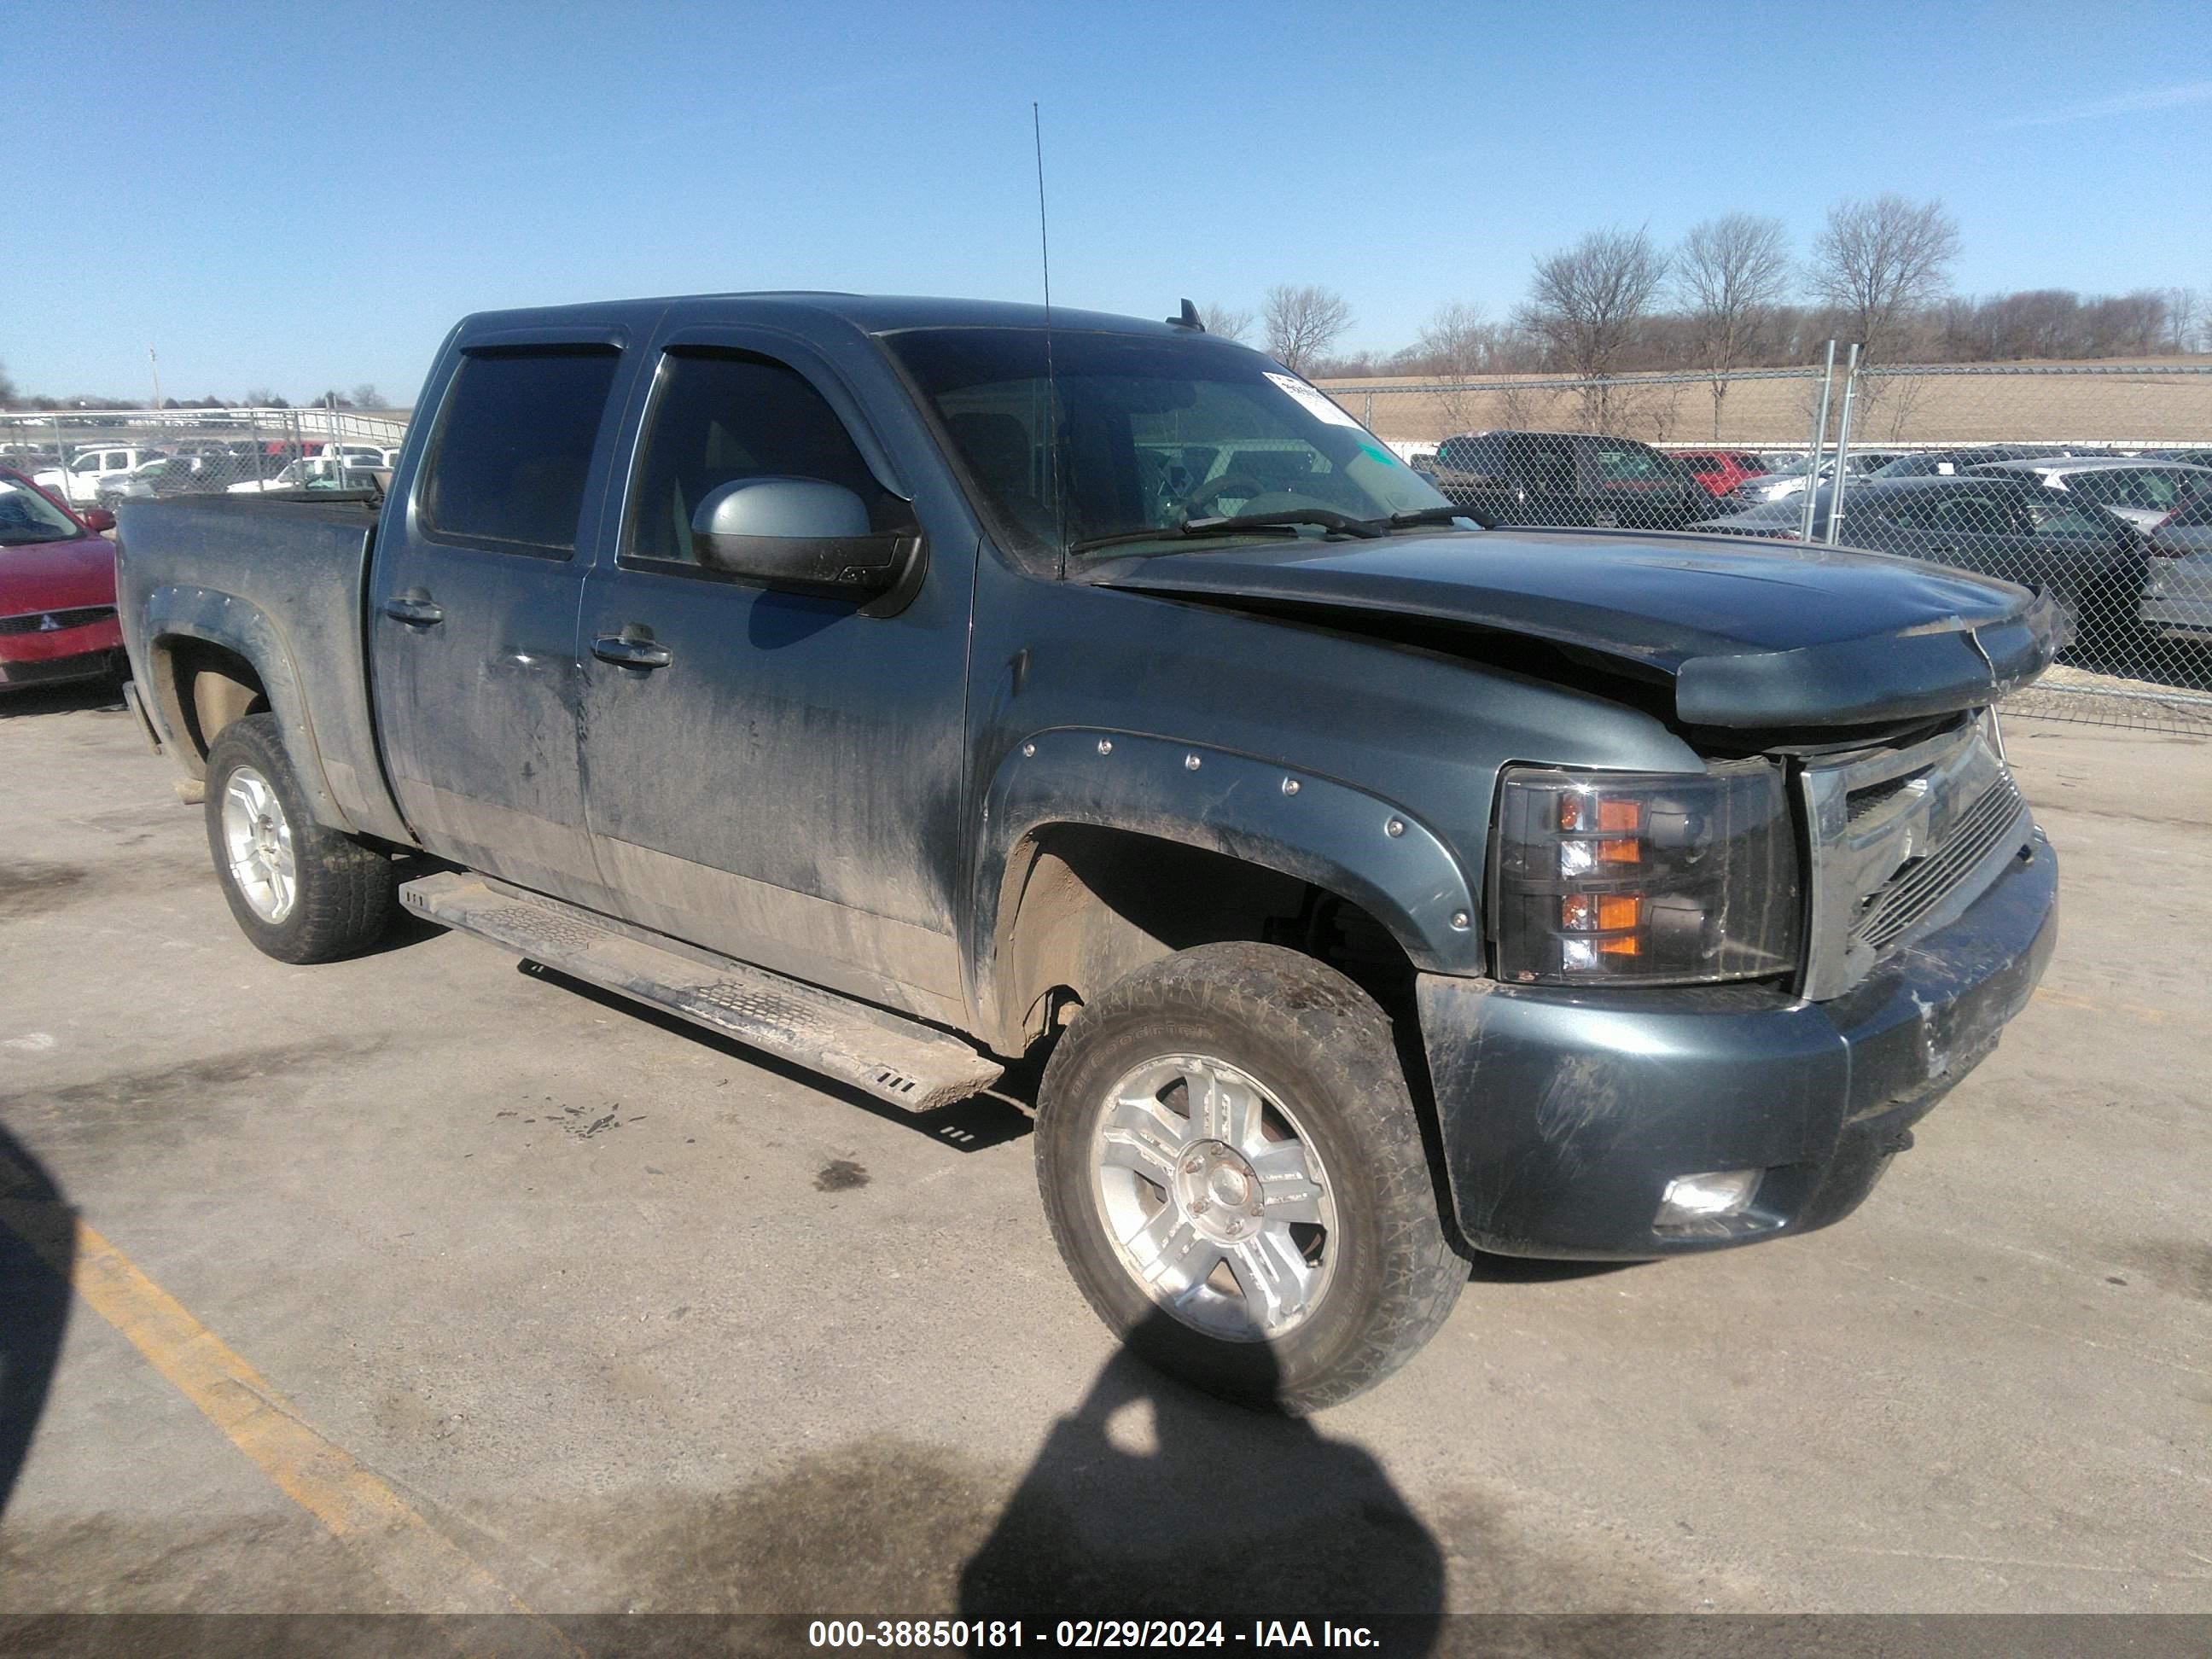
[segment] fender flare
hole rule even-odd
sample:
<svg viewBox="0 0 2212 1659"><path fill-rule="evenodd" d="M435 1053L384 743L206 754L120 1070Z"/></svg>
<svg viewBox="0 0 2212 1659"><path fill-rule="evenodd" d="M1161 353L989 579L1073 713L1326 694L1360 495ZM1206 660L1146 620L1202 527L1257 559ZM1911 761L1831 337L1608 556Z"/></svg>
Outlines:
<svg viewBox="0 0 2212 1659"><path fill-rule="evenodd" d="M980 1030L1002 1030L1009 1016L998 1006L997 969L1004 910L1019 900L1017 884L1027 866L1020 850L1042 830L1063 823L1120 830L1209 850L1311 884L1362 907L1394 936L1418 970L1475 976L1488 971L1475 890L1443 842L1412 814L1380 796L1340 781L1214 746L1100 728L1066 727L1038 732L1013 744L1000 762L985 793L971 881L965 956L971 967L970 999Z"/></svg>
<svg viewBox="0 0 2212 1659"><path fill-rule="evenodd" d="M298 778L308 794L311 813L319 823L349 836L358 831L330 789L301 681L290 651L273 622L256 606L234 596L193 586L163 586L149 591L140 608L140 638L146 640L155 711L168 747L188 773L198 775L173 675L165 672L168 641L187 638L222 647L245 659L258 673Z"/></svg>

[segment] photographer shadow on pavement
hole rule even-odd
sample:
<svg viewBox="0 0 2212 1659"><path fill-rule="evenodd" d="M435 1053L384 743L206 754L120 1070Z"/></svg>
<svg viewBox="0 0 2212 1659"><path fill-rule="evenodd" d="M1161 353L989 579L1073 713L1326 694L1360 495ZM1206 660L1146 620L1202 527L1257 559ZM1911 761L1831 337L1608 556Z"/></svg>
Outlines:
<svg viewBox="0 0 2212 1659"><path fill-rule="evenodd" d="M1426 1651L1444 1600L1444 1563L1438 1544L1366 1450L1325 1434L1312 1420L1271 1415L1222 1402L1171 1379L1125 1347L1106 1364L1076 1409L1055 1423L1034 1462L959 1578L960 1615L969 1619L1221 1619L1241 1629L1255 1620L1352 1620L1391 1614L1393 1652Z"/></svg>
<svg viewBox="0 0 2212 1659"><path fill-rule="evenodd" d="M4 1517L46 1403L70 1310L70 1274L76 1249L76 1215L46 1170L3 1128L0 1128L0 1519Z"/></svg>

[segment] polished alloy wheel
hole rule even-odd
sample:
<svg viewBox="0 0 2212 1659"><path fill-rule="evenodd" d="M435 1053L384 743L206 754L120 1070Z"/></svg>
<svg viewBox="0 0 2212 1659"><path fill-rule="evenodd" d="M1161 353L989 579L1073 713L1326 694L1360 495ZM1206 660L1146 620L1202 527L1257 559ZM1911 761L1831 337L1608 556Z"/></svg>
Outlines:
<svg viewBox="0 0 2212 1659"><path fill-rule="evenodd" d="M298 882L291 828L275 790L258 770L241 766L233 772L225 787L222 812L222 836L233 882L255 915L268 924L282 923L291 912L297 898Z"/></svg>
<svg viewBox="0 0 2212 1659"><path fill-rule="evenodd" d="M1216 1338L1243 1341L1273 1340L1291 1332L1312 1314L1327 1291L1334 1267L1337 1217L1328 1177L1316 1150L1288 1110L1249 1075L1217 1058L1184 1054L1155 1059L1126 1074L1111 1091L1091 1142L1092 1188L1102 1219L1122 1264L1154 1301L1181 1322Z"/></svg>

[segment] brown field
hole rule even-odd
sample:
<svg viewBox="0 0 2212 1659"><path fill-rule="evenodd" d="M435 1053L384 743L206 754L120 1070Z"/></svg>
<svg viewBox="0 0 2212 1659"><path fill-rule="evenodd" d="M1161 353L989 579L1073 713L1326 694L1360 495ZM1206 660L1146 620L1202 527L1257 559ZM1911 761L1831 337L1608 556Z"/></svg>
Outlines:
<svg viewBox="0 0 2212 1659"><path fill-rule="evenodd" d="M1853 441L1872 444L2018 441L2093 442L2116 445L2212 443L2212 360L2201 357L2107 361L2096 363L1952 365L1921 374L1902 370L1864 377L1853 420ZM1817 375L1742 380L1729 386L1717 434L1709 381L1625 379L1607 386L1608 411L1601 423L1582 389L1563 389L1555 376L1498 377L1447 390L1414 390L1437 383L1400 379L1323 380L1322 388L1384 439L1402 443L1432 442L1457 432L1498 428L1570 430L1604 428L1655 442L1804 447L1819 387ZM1837 406L1843 397L1840 371L1834 388Z"/></svg>

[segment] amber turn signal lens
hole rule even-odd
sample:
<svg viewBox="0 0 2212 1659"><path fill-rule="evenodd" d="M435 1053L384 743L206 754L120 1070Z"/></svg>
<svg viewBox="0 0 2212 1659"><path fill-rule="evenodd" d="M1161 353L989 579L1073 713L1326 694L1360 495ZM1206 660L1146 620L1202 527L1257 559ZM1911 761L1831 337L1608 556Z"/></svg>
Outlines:
<svg viewBox="0 0 2212 1659"><path fill-rule="evenodd" d="M1634 895L1604 895L1595 899L1596 928L1607 932L1635 928L1640 922L1641 898Z"/></svg>
<svg viewBox="0 0 2212 1659"><path fill-rule="evenodd" d="M1602 831L1636 831L1640 826L1642 803L1632 799L1603 798L1597 802L1597 822L1595 827Z"/></svg>
<svg viewBox="0 0 2212 1659"><path fill-rule="evenodd" d="M1560 904L1561 928L1569 932L1590 932L1595 924L1596 908L1590 896L1580 894L1563 895Z"/></svg>
<svg viewBox="0 0 2212 1659"><path fill-rule="evenodd" d="M1601 863L1636 865L1641 863L1641 843L1635 840L1607 840L1595 842L1597 860Z"/></svg>
<svg viewBox="0 0 2212 1659"><path fill-rule="evenodd" d="M1604 939L1598 941L1597 947L1601 954L1610 956L1634 957L1641 954L1642 946L1640 939L1633 934Z"/></svg>

